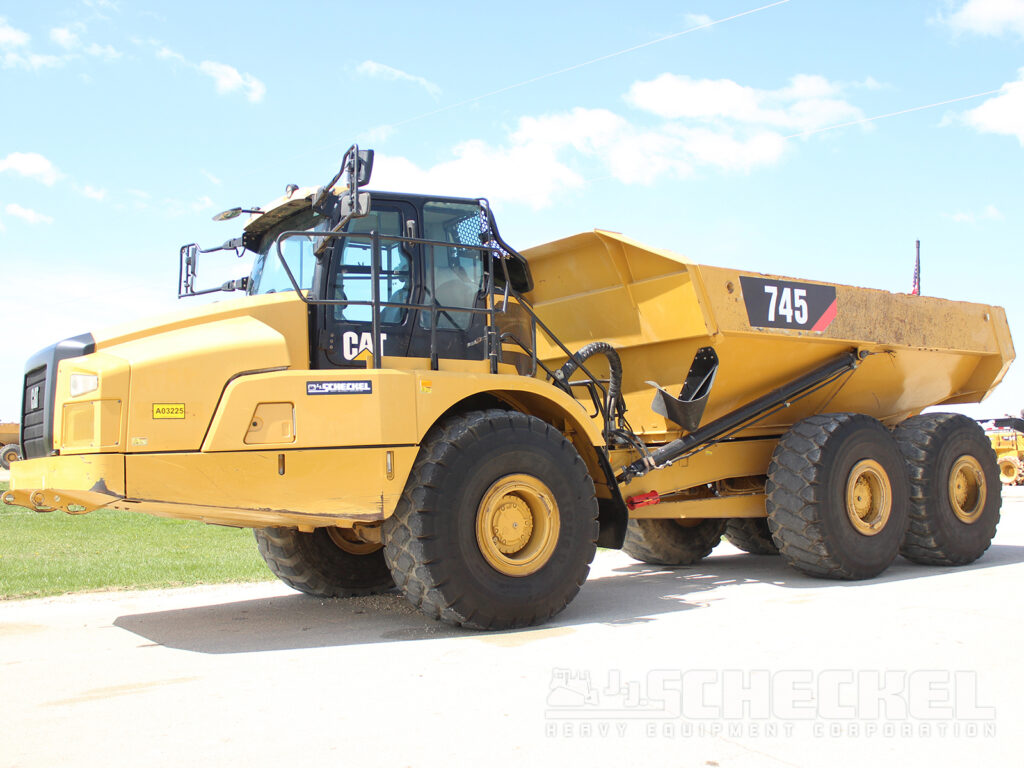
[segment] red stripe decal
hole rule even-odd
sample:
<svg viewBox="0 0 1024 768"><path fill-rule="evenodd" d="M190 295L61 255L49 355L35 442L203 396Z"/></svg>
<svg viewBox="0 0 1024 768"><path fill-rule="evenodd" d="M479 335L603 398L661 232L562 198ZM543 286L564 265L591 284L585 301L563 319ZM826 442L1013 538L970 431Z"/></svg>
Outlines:
<svg viewBox="0 0 1024 768"><path fill-rule="evenodd" d="M828 328L835 318L837 314L837 300L833 300L833 301L817 322L811 329L812 332L821 332Z"/></svg>

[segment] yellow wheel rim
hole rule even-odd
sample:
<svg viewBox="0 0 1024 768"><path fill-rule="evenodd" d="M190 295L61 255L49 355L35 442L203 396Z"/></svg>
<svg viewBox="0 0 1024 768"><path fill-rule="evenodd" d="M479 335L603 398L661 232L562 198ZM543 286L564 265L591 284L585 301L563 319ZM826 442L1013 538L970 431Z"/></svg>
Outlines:
<svg viewBox="0 0 1024 768"><path fill-rule="evenodd" d="M363 541L350 529L335 527L327 528L328 534L333 543L340 549L350 554L359 555L364 555L372 553L382 548L382 543L369 542Z"/></svg>
<svg viewBox="0 0 1024 768"><path fill-rule="evenodd" d="M558 507L553 494L543 482L530 475L518 474L503 477L491 485L480 501L476 521L476 536L479 550L489 565L502 574L515 577L527 576L540 570L549 560L557 545L560 527Z"/></svg>
<svg viewBox="0 0 1024 768"><path fill-rule="evenodd" d="M1018 468L1010 459L999 461L1000 477L1001 482L1008 485L1016 482L1018 475Z"/></svg>
<svg viewBox="0 0 1024 768"><path fill-rule="evenodd" d="M987 488L983 470L979 461L973 456L963 455L954 462L949 478L948 490L951 507L957 518L968 525L979 519L984 509L987 496Z"/></svg>
<svg viewBox="0 0 1024 768"><path fill-rule="evenodd" d="M852 469L848 477L846 492L846 508L849 519L857 532L869 536L875 535L884 529L892 511L892 489L890 480L884 468L875 460L866 459L857 463Z"/></svg>

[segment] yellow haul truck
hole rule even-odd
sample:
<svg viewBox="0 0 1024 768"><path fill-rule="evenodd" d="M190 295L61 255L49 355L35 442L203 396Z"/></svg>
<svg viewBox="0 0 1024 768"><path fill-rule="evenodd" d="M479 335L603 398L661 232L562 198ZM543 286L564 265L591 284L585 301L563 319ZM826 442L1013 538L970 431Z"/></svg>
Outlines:
<svg viewBox="0 0 1024 768"><path fill-rule="evenodd" d="M397 588L424 613L457 625L491 630L541 623L563 609L582 586L597 546L620 548L643 562L674 565L696 563L725 536L746 550L775 553L805 574L859 580L879 575L900 552L916 562L956 565L973 562L988 548L999 519L1000 485L995 456L980 425L956 414L918 414L929 405L979 401L1000 381L1014 355L1005 315L1000 308L706 267L608 231L585 233L518 253L502 240L486 200L365 191L373 154L352 147L332 182L316 190L293 187L264 209L226 211L219 219L250 214L242 234L219 249L256 252L252 275L211 290L244 290L245 296L152 321L65 340L35 355L26 368L21 441L27 460L15 463L6 503L81 514L103 507L252 528L270 570L295 589L320 596L350 596ZM196 295L198 245L182 247L179 295Z"/></svg>
<svg viewBox="0 0 1024 768"><path fill-rule="evenodd" d="M1024 485L1024 418L1007 417L982 421L997 458L1001 482L1005 485Z"/></svg>
<svg viewBox="0 0 1024 768"><path fill-rule="evenodd" d="M11 464L21 458L21 453L19 444L20 426L15 423L0 423L0 468L5 470L9 469Z"/></svg>

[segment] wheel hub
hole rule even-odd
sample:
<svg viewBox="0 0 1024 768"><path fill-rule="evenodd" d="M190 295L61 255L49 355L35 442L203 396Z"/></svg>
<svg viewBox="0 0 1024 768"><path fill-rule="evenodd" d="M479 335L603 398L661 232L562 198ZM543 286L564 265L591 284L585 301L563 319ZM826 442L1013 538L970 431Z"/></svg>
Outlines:
<svg viewBox="0 0 1024 768"><path fill-rule="evenodd" d="M983 512L987 495L987 489L983 470L978 459L969 455L963 455L955 461L950 473L948 491L951 506L956 518L967 524L974 523Z"/></svg>
<svg viewBox="0 0 1024 768"><path fill-rule="evenodd" d="M518 474L501 477L486 491L478 506L476 525L476 538L479 549L487 564L504 575L519 577L529 575L541 569L549 560L556 547L560 527L558 507L553 494L543 482L530 475Z"/></svg>
<svg viewBox="0 0 1024 768"><path fill-rule="evenodd" d="M335 527L328 527L327 532L332 542L340 549L350 554L359 555L364 555L373 553L381 549L383 545L378 542L371 542L362 540L353 530L345 528Z"/></svg>
<svg viewBox="0 0 1024 768"><path fill-rule="evenodd" d="M846 492L846 507L848 518L857 532L869 536L877 534L885 527L892 509L892 492L890 480L885 470L878 461L866 459L859 462L852 468L848 477Z"/></svg>
<svg viewBox="0 0 1024 768"><path fill-rule="evenodd" d="M496 546L502 553L509 554L520 551L530 539L533 527L533 519L529 507L522 499L508 495L495 512L492 523L493 539Z"/></svg>

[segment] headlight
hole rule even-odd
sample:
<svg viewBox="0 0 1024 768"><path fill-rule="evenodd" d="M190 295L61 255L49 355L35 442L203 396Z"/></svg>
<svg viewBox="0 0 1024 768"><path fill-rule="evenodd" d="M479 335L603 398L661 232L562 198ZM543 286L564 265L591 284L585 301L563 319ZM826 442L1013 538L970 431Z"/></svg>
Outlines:
<svg viewBox="0 0 1024 768"><path fill-rule="evenodd" d="M99 382L98 375L93 374L75 373L70 374L70 383L69 388L71 397L77 397L94 391L98 389Z"/></svg>

